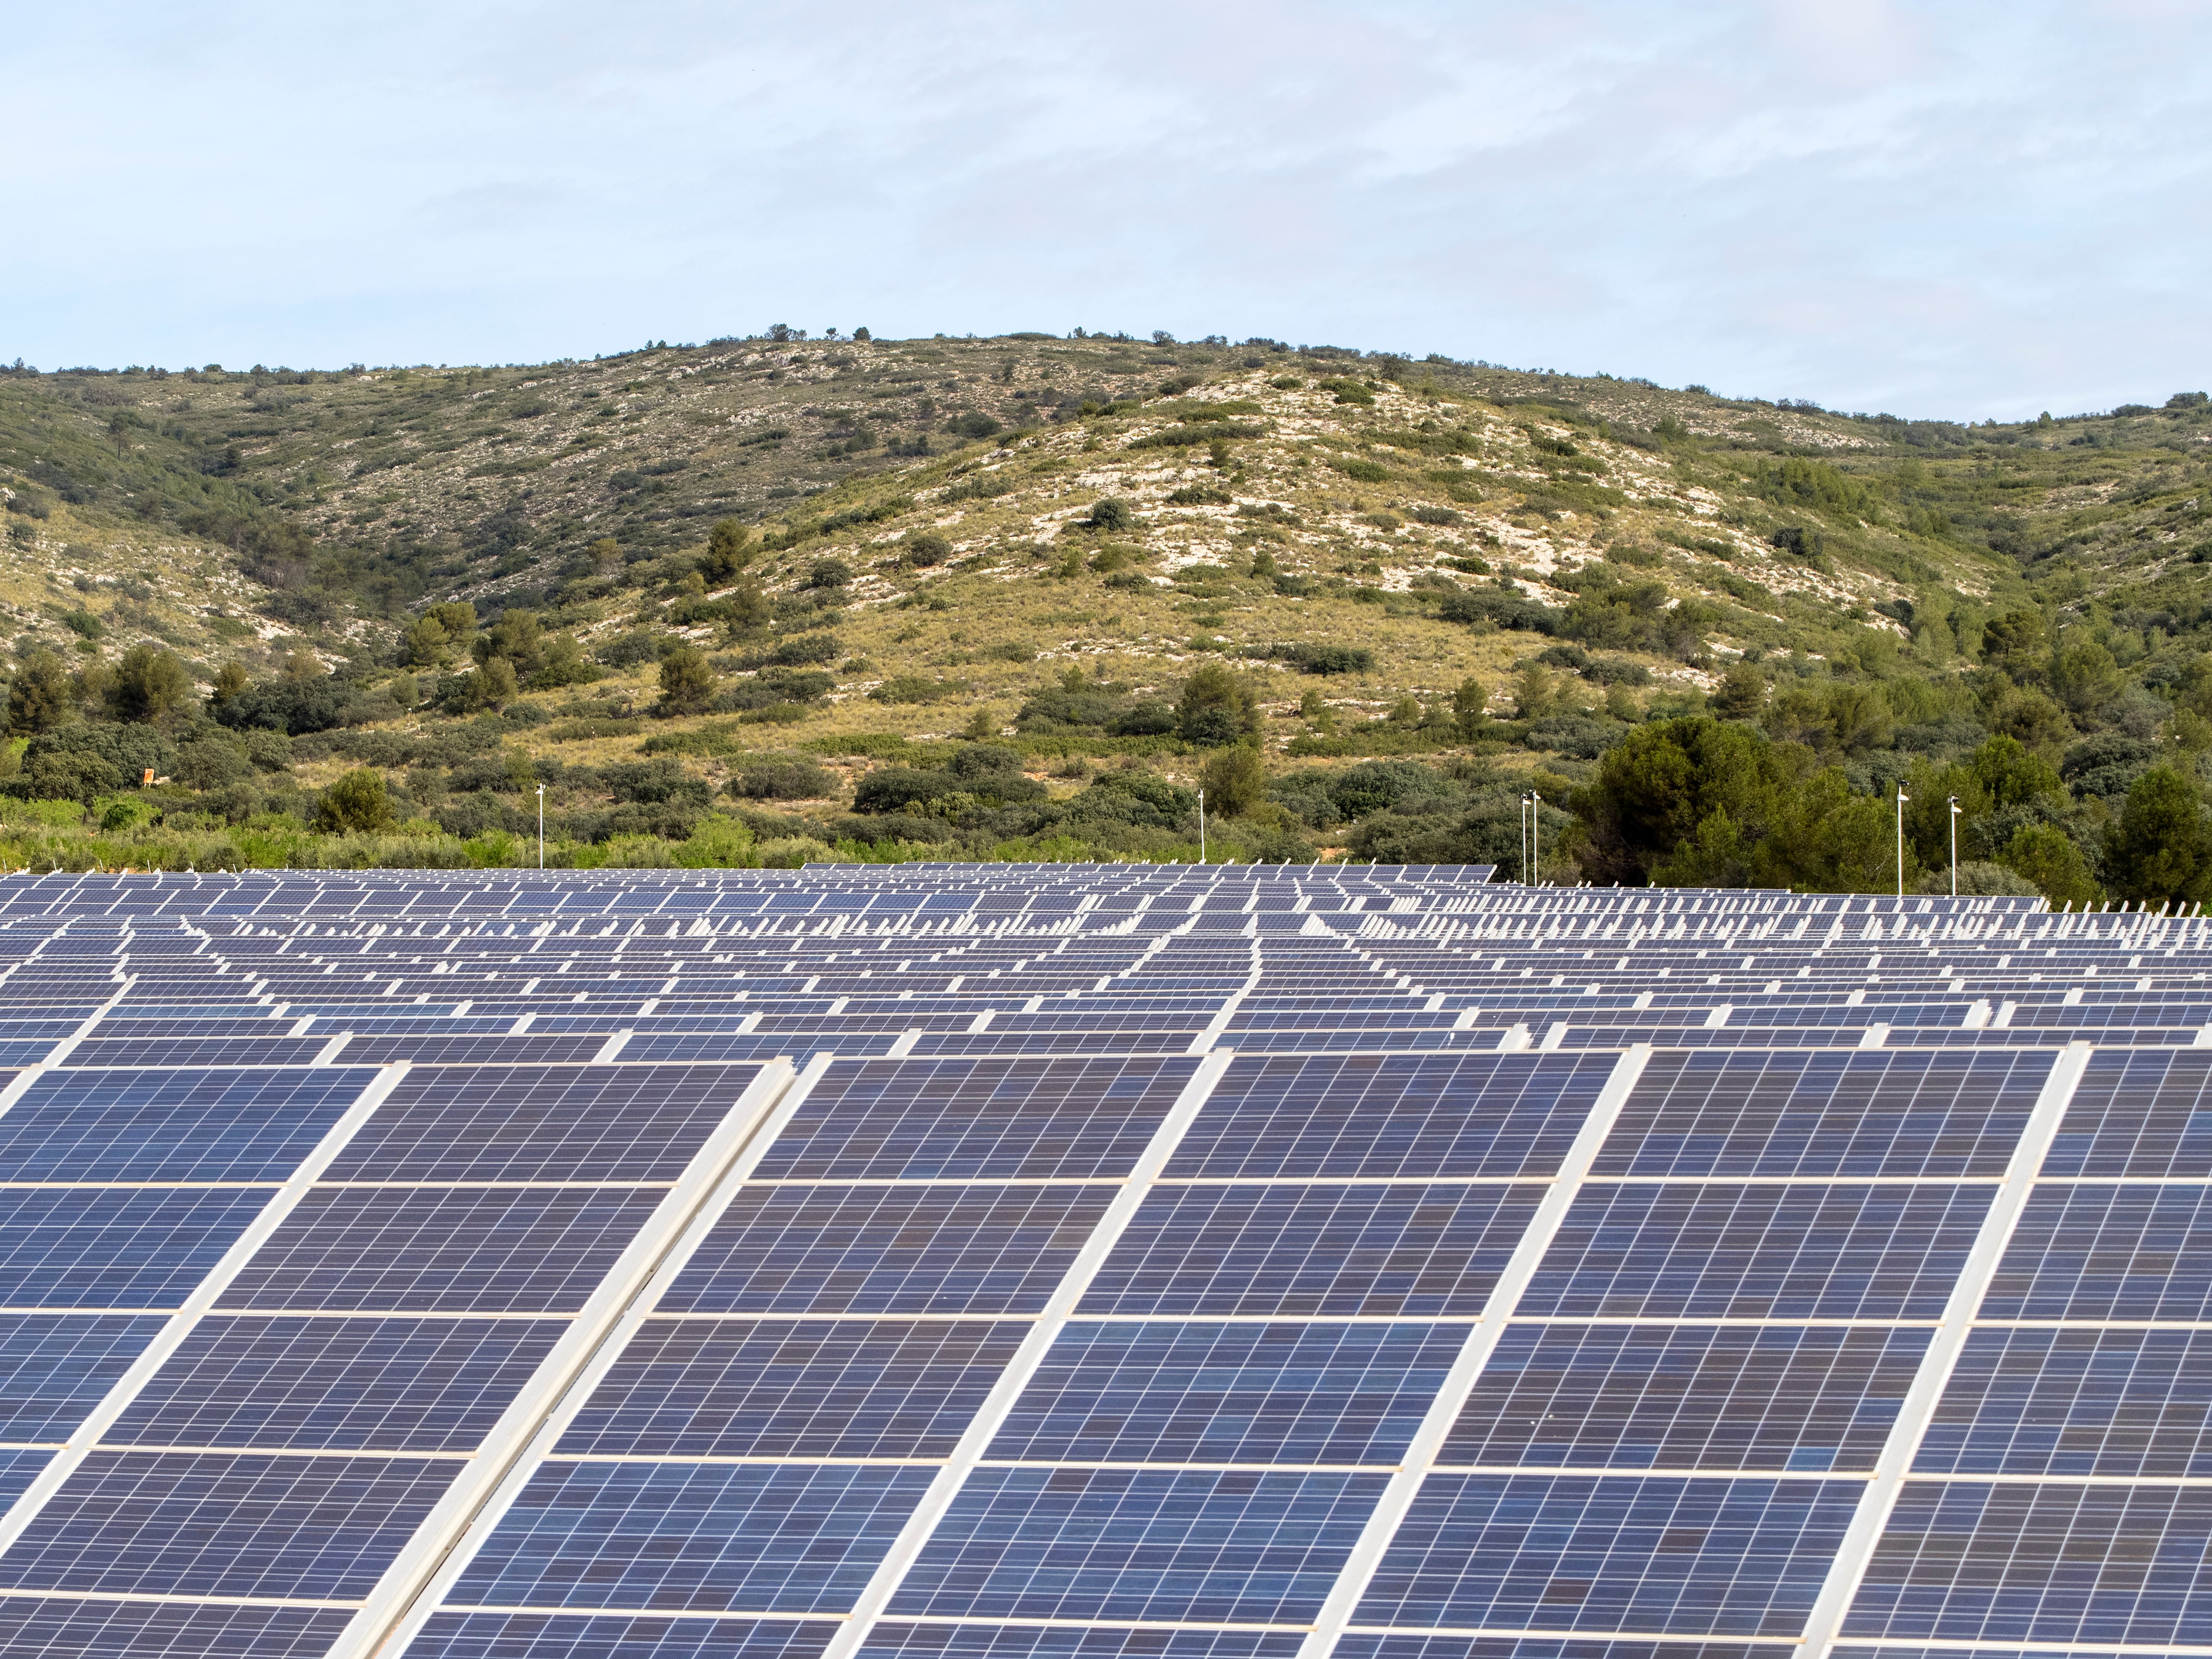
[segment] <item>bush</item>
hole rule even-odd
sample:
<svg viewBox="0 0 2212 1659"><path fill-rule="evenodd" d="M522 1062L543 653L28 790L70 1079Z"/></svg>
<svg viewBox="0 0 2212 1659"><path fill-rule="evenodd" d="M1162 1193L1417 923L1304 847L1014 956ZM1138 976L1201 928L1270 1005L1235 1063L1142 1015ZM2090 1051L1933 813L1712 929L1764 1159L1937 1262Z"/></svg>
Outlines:
<svg viewBox="0 0 2212 1659"><path fill-rule="evenodd" d="M828 589L842 587L852 581L854 573L850 566L842 560L835 557L824 557L813 561L802 587L808 589Z"/></svg>
<svg viewBox="0 0 2212 1659"><path fill-rule="evenodd" d="M1290 644L1273 647L1269 654L1279 660L1290 662L1302 672L1317 675L1331 675L1369 672L1375 667L1374 652L1365 647L1310 644Z"/></svg>
<svg viewBox="0 0 2212 1659"><path fill-rule="evenodd" d="M980 412L972 412L960 416L951 422L951 429L960 436L971 440L981 440L993 436L1003 429L1002 422L989 416Z"/></svg>
<svg viewBox="0 0 2212 1659"><path fill-rule="evenodd" d="M1464 623L1489 623L1502 628L1556 635L1563 631L1567 613L1518 595L1491 591L1463 592L1446 597L1440 604L1437 614L1441 620Z"/></svg>
<svg viewBox="0 0 2212 1659"><path fill-rule="evenodd" d="M672 640L640 630L619 635L600 645L593 653L598 662L611 667L624 667L658 659L665 647L674 643Z"/></svg>
<svg viewBox="0 0 2212 1659"><path fill-rule="evenodd" d="M750 764L729 782L726 792L735 798L760 799L810 799L834 796L837 787L835 775L812 763L800 760L783 760Z"/></svg>
<svg viewBox="0 0 2212 1659"><path fill-rule="evenodd" d="M647 761L616 763L601 769L601 782L617 802L652 804L675 801L706 802L712 793L706 781L689 773L673 757Z"/></svg>
<svg viewBox="0 0 2212 1659"><path fill-rule="evenodd" d="M1223 817L1238 817L1266 800L1267 779L1263 762L1255 744L1240 744L1219 751L1209 759L1200 773L1206 804Z"/></svg>
<svg viewBox="0 0 2212 1659"><path fill-rule="evenodd" d="M325 833L372 832L389 829L398 821L381 774L366 768L349 771L331 785L321 795L315 810L314 828Z"/></svg>
<svg viewBox="0 0 2212 1659"><path fill-rule="evenodd" d="M923 704L939 702L965 695L970 689L968 682L932 678L917 675L905 675L889 678L868 694L872 700L890 704Z"/></svg>
<svg viewBox="0 0 2212 1659"><path fill-rule="evenodd" d="M1260 736L1261 720L1258 699L1250 687L1224 667L1211 664L1196 670L1185 683L1176 711L1177 729L1186 740L1206 746L1219 746Z"/></svg>
<svg viewBox="0 0 2212 1659"><path fill-rule="evenodd" d="M1092 530L1114 532L1124 532L1135 529L1138 525L1137 516L1126 501L1115 497L1106 497L1097 502L1082 522Z"/></svg>
<svg viewBox="0 0 2212 1659"><path fill-rule="evenodd" d="M669 652L661 660L659 679L662 692L654 710L664 716L700 712L714 696L717 678L703 652L695 646L682 645Z"/></svg>
<svg viewBox="0 0 2212 1659"><path fill-rule="evenodd" d="M182 707L193 693L190 674L173 653L142 643L127 652L118 665L108 694L109 705L118 719L127 720L158 720Z"/></svg>
<svg viewBox="0 0 2212 1659"><path fill-rule="evenodd" d="M296 736L338 727L349 722L350 697L347 690L328 678L298 679L288 678L251 685L210 711L217 720L234 729L264 728Z"/></svg>
<svg viewBox="0 0 2212 1659"><path fill-rule="evenodd" d="M937 564L951 555L952 549L951 542L943 534L934 532L922 532L907 536L897 545L898 555L904 562L918 568L925 568Z"/></svg>

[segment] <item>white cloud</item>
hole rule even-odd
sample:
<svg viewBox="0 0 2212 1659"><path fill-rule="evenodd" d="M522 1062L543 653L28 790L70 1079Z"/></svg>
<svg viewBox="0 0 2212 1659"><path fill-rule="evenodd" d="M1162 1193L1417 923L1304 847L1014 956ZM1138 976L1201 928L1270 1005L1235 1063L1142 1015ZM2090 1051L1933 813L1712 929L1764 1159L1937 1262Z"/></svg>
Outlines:
<svg viewBox="0 0 2212 1659"><path fill-rule="evenodd" d="M2005 8L1868 0L1346 5L1340 0L1048 8L981 0L936 6L498 3L409 0L363 13L274 6L47 8L11 41L10 141L0 161L19 234L0 278L0 354L44 362L523 360L793 322L908 331L1154 326L1423 350L1960 417L2090 407L2212 382L2195 290L2205 261L2210 8L2181 0Z"/></svg>

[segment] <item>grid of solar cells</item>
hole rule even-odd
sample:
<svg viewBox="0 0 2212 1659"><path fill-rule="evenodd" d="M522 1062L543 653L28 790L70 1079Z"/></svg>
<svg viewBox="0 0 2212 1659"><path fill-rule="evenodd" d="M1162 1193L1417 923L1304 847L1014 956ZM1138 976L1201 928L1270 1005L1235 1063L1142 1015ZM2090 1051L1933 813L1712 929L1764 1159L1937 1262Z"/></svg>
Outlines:
<svg viewBox="0 0 2212 1659"><path fill-rule="evenodd" d="M414 1510L403 1488L498 1426L631 1240L662 1235L681 1255L491 1530L469 1534L449 1612L410 1611L412 1651L469 1653L1240 1652L1743 1652L1798 1642L1880 1449L1908 1435L1911 1474L1840 1623L1850 1644L2188 1643L2200 1535L2171 1482L2199 1475L2202 1223L2212 994L2200 926L2140 915L2052 917L2020 902L1480 888L1455 870L917 866L786 872L33 878L0 886L0 970L17 994L31 1086L0 1117L86 1079L330 1078L404 1060L449 1079L442 1095L394 1091L0 1554L95 1586L0 1589L0 1627L125 1651L356 1652L347 1601ZM22 1324L0 1338L0 1392L24 1425L0 1478L21 1488L277 1188L289 1143L262 1181L222 1182L227 1129L210 1117L200 1185L166 1188L131 1164L100 1188L38 1174L0 1194L25 1205ZM723 1061L842 1055L696 1226L654 1218L709 1124L684 1079ZM1989 1230L2060 1042L2099 1045L2005 1240ZM1234 1057L1132 1214L1113 1210L1122 1178L1210 1048ZM1941 1391L1915 1390L1964 1273L1980 1305ZM1547 1179L1593 1113L1619 1112L1589 1170L1547 1211ZM159 1536L212 1492L234 1561ZM314 1592L248 1613L204 1586L287 1577ZM1659 1045L1626 1100L1600 1103L1623 1048ZM1024 1347L1072 1272L1089 1274L1071 1317ZM1426 1463L1401 1511L1382 1498L1411 1446ZM605 1076L596 1095L511 1076ZM943 1513L915 1506L957 1463Z"/></svg>

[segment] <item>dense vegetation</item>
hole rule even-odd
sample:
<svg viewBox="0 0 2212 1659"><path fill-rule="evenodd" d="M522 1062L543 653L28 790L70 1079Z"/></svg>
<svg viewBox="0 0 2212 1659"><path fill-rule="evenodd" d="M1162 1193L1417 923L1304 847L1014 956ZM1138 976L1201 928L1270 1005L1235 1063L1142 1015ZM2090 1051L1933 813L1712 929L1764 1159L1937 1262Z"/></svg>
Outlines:
<svg viewBox="0 0 2212 1659"><path fill-rule="evenodd" d="M2201 395L2008 427L1913 421L1324 348L1096 338L808 342L790 331L528 368L0 374L0 477L15 570L0 575L0 606L11 618L0 855L11 862L506 862L535 859L541 804L549 862L1197 856L1202 788L1210 856L1519 863L1523 796L1536 793L1546 878L1885 889L1897 880L1897 794L1905 793L1905 882L1948 883L1954 798L1964 886L2154 902L2211 898L2212 534L2203 501L2212 410Z"/></svg>

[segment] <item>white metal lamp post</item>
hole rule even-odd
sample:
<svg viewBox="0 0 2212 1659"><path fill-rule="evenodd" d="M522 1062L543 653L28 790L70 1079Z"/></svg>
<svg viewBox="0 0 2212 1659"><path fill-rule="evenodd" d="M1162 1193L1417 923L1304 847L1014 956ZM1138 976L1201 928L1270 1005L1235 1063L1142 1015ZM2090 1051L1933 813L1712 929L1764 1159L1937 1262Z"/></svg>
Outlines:
<svg viewBox="0 0 2212 1659"><path fill-rule="evenodd" d="M538 867L542 872L544 866L544 787L542 783L537 787L538 807Z"/></svg>
<svg viewBox="0 0 2212 1659"><path fill-rule="evenodd" d="M1204 790L1201 787L1198 791L1198 816L1200 836L1201 865L1207 863L1206 849Z"/></svg>
<svg viewBox="0 0 2212 1659"><path fill-rule="evenodd" d="M1902 808L1910 799L1899 784L1896 793L1897 836L1896 892L1900 902L1903 896L1903 854Z"/></svg>
<svg viewBox="0 0 2212 1659"><path fill-rule="evenodd" d="M1541 799L1540 794L1531 790L1529 796L1530 808L1529 816L1530 884L1540 884L1540 854L1539 842L1540 830L1539 812Z"/></svg>
<svg viewBox="0 0 2212 1659"><path fill-rule="evenodd" d="M1957 895L1957 879L1958 866L1956 841L1957 823L1962 810L1958 804L1958 798L1954 795L1948 798L1949 822L1951 878L1951 896L1955 898Z"/></svg>

